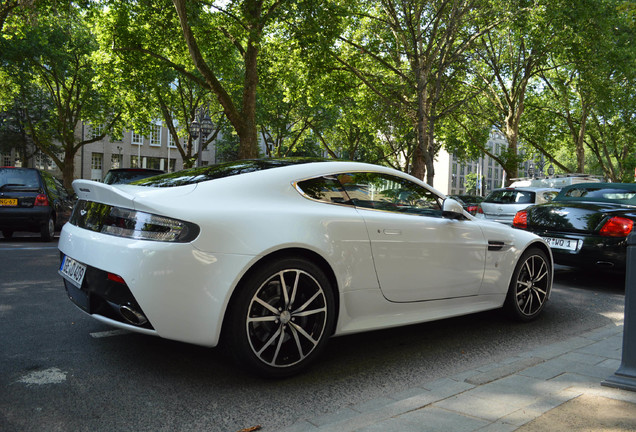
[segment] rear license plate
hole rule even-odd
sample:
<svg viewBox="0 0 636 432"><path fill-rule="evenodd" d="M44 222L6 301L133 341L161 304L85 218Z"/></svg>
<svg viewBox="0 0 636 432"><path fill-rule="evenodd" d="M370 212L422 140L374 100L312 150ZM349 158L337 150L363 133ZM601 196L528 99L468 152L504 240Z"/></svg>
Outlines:
<svg viewBox="0 0 636 432"><path fill-rule="evenodd" d="M0 199L0 206L17 206L18 204L18 200L16 199L12 199L2 198L4 199Z"/></svg>
<svg viewBox="0 0 636 432"><path fill-rule="evenodd" d="M64 256L59 270L59 273L68 281L79 288L81 287L86 270L86 265L83 264L67 256Z"/></svg>
<svg viewBox="0 0 636 432"><path fill-rule="evenodd" d="M548 243L551 248L558 249L571 250L573 251L578 249L579 240L561 238L543 237L544 240Z"/></svg>

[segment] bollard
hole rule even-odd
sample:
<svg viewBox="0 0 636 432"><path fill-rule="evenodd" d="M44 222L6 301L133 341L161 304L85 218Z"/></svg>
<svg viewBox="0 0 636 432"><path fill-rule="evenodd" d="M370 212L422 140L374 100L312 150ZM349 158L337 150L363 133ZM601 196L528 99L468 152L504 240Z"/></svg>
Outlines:
<svg viewBox="0 0 636 432"><path fill-rule="evenodd" d="M625 310L623 339L622 356L622 361L620 366L614 374L601 383L603 385L632 391L636 391L636 232L632 232L627 240L627 251L625 297Z"/></svg>

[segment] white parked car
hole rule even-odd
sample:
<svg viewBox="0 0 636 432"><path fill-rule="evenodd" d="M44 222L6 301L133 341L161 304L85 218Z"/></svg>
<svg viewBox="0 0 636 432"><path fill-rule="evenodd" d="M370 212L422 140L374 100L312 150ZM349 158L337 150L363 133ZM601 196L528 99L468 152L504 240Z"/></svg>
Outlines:
<svg viewBox="0 0 636 432"><path fill-rule="evenodd" d="M211 347L225 340L237 359L250 370L264 376L281 377L299 372L319 354L329 337L428 321L503 307L515 318L526 322L537 317L548 300L552 283L553 262L548 245L535 234L476 219L465 212L457 202L445 197L416 178L392 169L363 163L286 159L241 161L181 171L125 185L110 185L77 179L73 185L79 198L70 222L63 228L58 246L63 255L60 270L70 299L81 309L103 323L141 333Z"/></svg>
<svg viewBox="0 0 636 432"><path fill-rule="evenodd" d="M558 193L560 189L550 188L518 187L514 188L513 187L496 189L489 193L486 197L480 204L477 210L477 216L496 222L512 225L514 217L518 211L522 210L531 205L544 203L552 200Z"/></svg>

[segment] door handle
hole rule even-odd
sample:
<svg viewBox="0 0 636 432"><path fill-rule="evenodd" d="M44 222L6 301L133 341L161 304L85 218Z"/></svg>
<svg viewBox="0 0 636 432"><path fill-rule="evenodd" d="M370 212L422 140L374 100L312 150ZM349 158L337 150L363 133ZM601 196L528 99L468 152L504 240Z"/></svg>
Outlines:
<svg viewBox="0 0 636 432"><path fill-rule="evenodd" d="M384 229L383 232L386 235L401 235L402 233L402 231L398 229Z"/></svg>

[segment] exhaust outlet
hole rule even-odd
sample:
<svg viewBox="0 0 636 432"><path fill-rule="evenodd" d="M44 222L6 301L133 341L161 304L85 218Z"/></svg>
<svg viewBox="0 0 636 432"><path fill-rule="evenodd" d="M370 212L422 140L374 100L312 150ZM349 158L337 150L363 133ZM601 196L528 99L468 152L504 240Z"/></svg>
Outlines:
<svg viewBox="0 0 636 432"><path fill-rule="evenodd" d="M127 305L120 305L119 312L121 315L128 323L139 326L143 325L148 322L147 318L141 313L135 310Z"/></svg>

